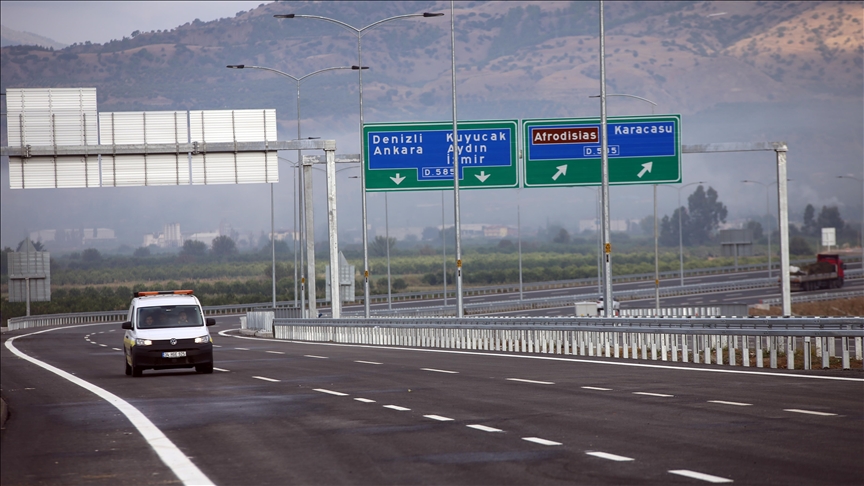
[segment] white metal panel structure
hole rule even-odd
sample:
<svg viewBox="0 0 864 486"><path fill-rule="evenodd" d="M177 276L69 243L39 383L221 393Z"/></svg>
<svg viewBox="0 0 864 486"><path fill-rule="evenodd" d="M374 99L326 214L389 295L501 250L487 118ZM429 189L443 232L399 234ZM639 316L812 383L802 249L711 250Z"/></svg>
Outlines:
<svg viewBox="0 0 864 486"><path fill-rule="evenodd" d="M93 146L98 145L96 88L8 88L7 93L8 135L9 145L13 147L48 146ZM95 187L99 185L98 155L55 155L50 157L10 157L10 188L16 189L29 188L56 188Z"/></svg>
<svg viewBox="0 0 864 486"><path fill-rule="evenodd" d="M9 302L28 302L28 284L29 286L29 301L50 301L51 294L50 289L50 252L36 251L31 242L27 238L23 251L8 253L9 283Z"/></svg>
<svg viewBox="0 0 864 486"><path fill-rule="evenodd" d="M128 186L189 185L189 170L188 153L179 150L174 154L146 154L146 144L184 144L189 142L188 121L187 111L160 111L158 112L115 112L99 113L100 137L101 145L142 145L144 154L126 155L102 155L102 186Z"/></svg>
<svg viewBox="0 0 864 486"><path fill-rule="evenodd" d="M204 152L208 143L273 142L277 140L276 116L274 109L262 109L258 110L225 110L189 111L190 135L190 142L199 144L200 150ZM242 152L213 154L199 153L192 155L191 170L192 184L218 184L263 183L278 182L278 161L276 153L262 152Z"/></svg>

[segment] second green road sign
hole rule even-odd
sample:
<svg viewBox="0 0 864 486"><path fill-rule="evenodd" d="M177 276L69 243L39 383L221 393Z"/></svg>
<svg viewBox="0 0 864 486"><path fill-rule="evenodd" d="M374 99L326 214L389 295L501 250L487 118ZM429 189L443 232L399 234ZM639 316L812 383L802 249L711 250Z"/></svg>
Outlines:
<svg viewBox="0 0 864 486"><path fill-rule="evenodd" d="M601 184L600 118L580 118L576 119L539 119L523 120L522 124L525 152L523 175L524 187L557 187ZM681 182L681 172L680 115L653 115L634 117L611 117L607 119L607 140L610 184L651 184Z"/></svg>
<svg viewBox="0 0 864 486"><path fill-rule="evenodd" d="M370 192L432 190L453 189L453 141L452 122L434 122L430 123L405 123L363 124L364 145L363 150L366 190ZM518 122L514 120L490 120L486 121L458 121L458 142L460 177L460 189L501 188L518 188L517 152Z"/></svg>

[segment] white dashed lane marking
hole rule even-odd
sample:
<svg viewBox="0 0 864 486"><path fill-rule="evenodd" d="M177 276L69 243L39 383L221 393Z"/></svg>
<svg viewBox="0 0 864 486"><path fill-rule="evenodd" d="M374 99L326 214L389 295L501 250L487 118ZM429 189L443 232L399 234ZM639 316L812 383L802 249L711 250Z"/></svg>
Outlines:
<svg viewBox="0 0 864 486"><path fill-rule="evenodd" d="M398 411L409 411L412 409L394 405L386 405L382 407Z"/></svg>
<svg viewBox="0 0 864 486"><path fill-rule="evenodd" d="M378 365L380 365L383 363L370 361L357 360L354 362L364 364Z"/></svg>
<svg viewBox="0 0 864 486"><path fill-rule="evenodd" d="M304 355L304 357L320 359L328 359L328 357L313 355Z"/></svg>
<svg viewBox="0 0 864 486"><path fill-rule="evenodd" d="M478 424L469 424L471 425L466 425L467 427L487 432L504 432L500 429L499 429L482 425Z"/></svg>
<svg viewBox="0 0 864 486"><path fill-rule="evenodd" d="M784 411L796 413L807 414L821 416L835 416L838 414L824 412L814 411L799 409L784 409Z"/></svg>
<svg viewBox="0 0 864 486"><path fill-rule="evenodd" d="M265 377L257 376L252 376L253 378L265 381L272 382L280 382L280 380L276 379L269 378Z"/></svg>
<svg viewBox="0 0 864 486"><path fill-rule="evenodd" d="M728 405L737 406L751 406L753 405L749 403L737 402L728 401L716 400L709 400L708 403L712 403Z"/></svg>
<svg viewBox="0 0 864 486"><path fill-rule="evenodd" d="M118 348L112 348L113 350L118 351L122 351L122 349Z"/></svg>
<svg viewBox="0 0 864 486"><path fill-rule="evenodd" d="M329 394L337 396L347 396L348 394L340 392L330 390L326 389L314 389L314 391L318 391L317 392Z"/></svg>
<svg viewBox="0 0 864 486"><path fill-rule="evenodd" d="M365 398L354 398L354 400L359 401L363 403L374 403L377 401Z"/></svg>
<svg viewBox="0 0 864 486"><path fill-rule="evenodd" d="M286 354L284 352L276 351L266 351L266 353L277 354L282 355Z"/></svg>
<svg viewBox="0 0 864 486"><path fill-rule="evenodd" d="M235 350L249 350L249 348L244 348L239 347L235 348Z"/></svg>
<svg viewBox="0 0 864 486"><path fill-rule="evenodd" d="M425 418L428 418L433 420L442 421L452 421L455 419L451 418L437 415L424 415Z"/></svg>
<svg viewBox="0 0 864 486"><path fill-rule="evenodd" d="M542 381L531 380L527 379L512 378L508 378L505 380L512 381L521 382L535 384L550 385L554 385L555 383L554 382Z"/></svg>
<svg viewBox="0 0 864 486"><path fill-rule="evenodd" d="M549 440L536 437L522 437L523 440L535 443L542 445L549 446L562 445L562 443Z"/></svg>
<svg viewBox="0 0 864 486"><path fill-rule="evenodd" d="M659 397L674 397L674 395L664 394L645 392L633 392L633 394L646 396Z"/></svg>
<svg viewBox="0 0 864 486"><path fill-rule="evenodd" d="M458 372L454 371L437 369L425 368L421 368L421 370L426 371L441 373L452 374L458 374Z"/></svg>
<svg viewBox="0 0 864 486"><path fill-rule="evenodd" d="M587 455L609 460L621 462L628 461L632 461L635 459L631 458L617 455L603 452L595 451L590 452L586 452Z"/></svg>
<svg viewBox="0 0 864 486"><path fill-rule="evenodd" d="M213 369L217 371L224 372L229 372L229 370L215 367Z"/></svg>
<svg viewBox="0 0 864 486"><path fill-rule="evenodd" d="M733 480L698 472L687 470L670 470L667 472L674 474L701 480L712 483L729 483L733 482Z"/></svg>
<svg viewBox="0 0 864 486"><path fill-rule="evenodd" d="M587 386L583 386L580 388L585 389L599 391L610 391L613 389L599 387Z"/></svg>

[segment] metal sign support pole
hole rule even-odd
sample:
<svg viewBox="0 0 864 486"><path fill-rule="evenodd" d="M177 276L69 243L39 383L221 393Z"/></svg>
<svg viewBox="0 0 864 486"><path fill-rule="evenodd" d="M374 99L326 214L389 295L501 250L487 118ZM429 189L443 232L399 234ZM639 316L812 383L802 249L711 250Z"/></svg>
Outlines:
<svg viewBox="0 0 864 486"><path fill-rule="evenodd" d="M654 218L654 241L655 263L655 308L659 317L660 311L659 282L659 255L658 232L657 207L657 187L656 183L653 187Z"/></svg>
<svg viewBox="0 0 864 486"><path fill-rule="evenodd" d="M604 248L603 272L604 276L604 317L611 317L613 313L612 280L611 269L611 254L609 202L609 171L607 137L606 93L605 78L605 42L604 19L604 1L600 0L599 8L600 30L600 69L601 111L601 146L602 204L602 225Z"/></svg>
<svg viewBox="0 0 864 486"><path fill-rule="evenodd" d="M456 261L456 279L457 317L464 318L463 307L462 278L461 241L460 205L459 198L459 163L458 140L457 117L456 80L455 47L455 32L454 9L453 0L451 0L451 62L452 84L453 136L453 159L454 181L454 196L455 234L456 241L455 245Z"/></svg>
<svg viewBox="0 0 864 486"><path fill-rule="evenodd" d="M327 189L328 217L328 225L330 252L331 314L333 319L339 319L341 316L341 285L339 267L338 232L337 217L336 185L335 150L326 150L326 167Z"/></svg>
<svg viewBox="0 0 864 486"><path fill-rule="evenodd" d="M316 301L316 287L314 231L314 208L312 198L312 166L311 162L307 163L304 159L303 163L304 183L305 234L307 261L307 273L308 277L307 282L308 294L309 318L317 318Z"/></svg>
<svg viewBox="0 0 864 486"><path fill-rule="evenodd" d="M781 263L780 267L782 310L784 316L792 316L791 306L789 264L790 266L789 251L788 219L787 182L787 169L786 160L787 146L785 144L775 147L777 169L779 218L780 242L780 251Z"/></svg>

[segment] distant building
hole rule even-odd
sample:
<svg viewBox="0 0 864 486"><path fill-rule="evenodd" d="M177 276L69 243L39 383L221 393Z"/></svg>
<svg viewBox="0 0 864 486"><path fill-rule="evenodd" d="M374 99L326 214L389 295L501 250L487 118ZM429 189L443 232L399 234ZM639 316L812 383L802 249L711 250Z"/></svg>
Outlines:
<svg viewBox="0 0 864 486"><path fill-rule="evenodd" d="M86 228L82 229L56 229L35 231L30 233L30 240L45 243L54 242L56 246L72 249L79 247L92 246L102 246L114 243L116 242L116 236L113 229L105 228Z"/></svg>
<svg viewBox="0 0 864 486"><path fill-rule="evenodd" d="M487 238L497 238L516 237L518 236L518 232L517 228L512 227L504 225L484 225L483 228L483 236Z"/></svg>
<svg viewBox="0 0 864 486"><path fill-rule="evenodd" d="M638 228L639 220L626 219L624 220L610 220L610 232L628 232L634 223ZM585 231L596 232L599 228L598 220L594 219L583 219L579 221L579 231L580 233Z"/></svg>

